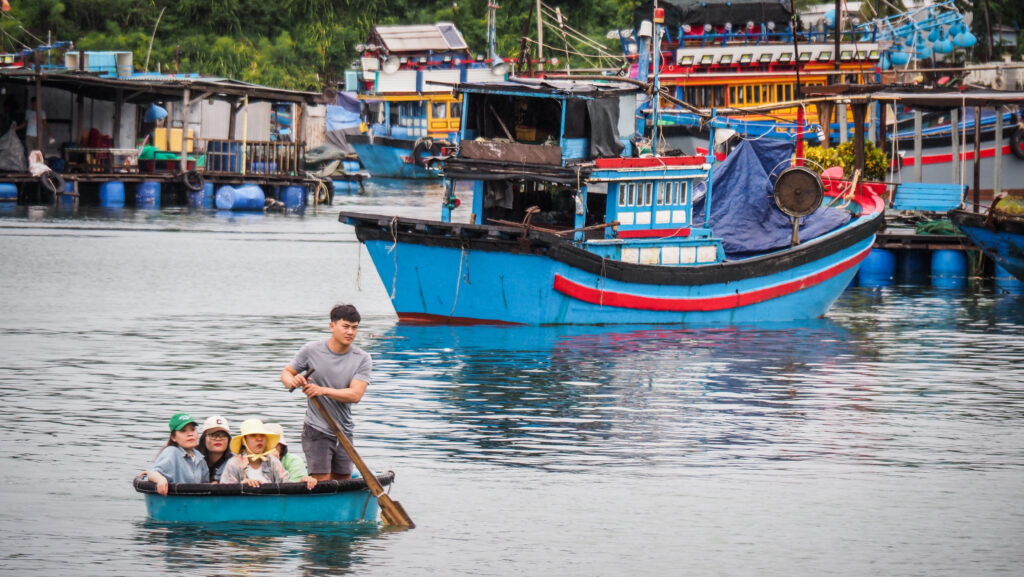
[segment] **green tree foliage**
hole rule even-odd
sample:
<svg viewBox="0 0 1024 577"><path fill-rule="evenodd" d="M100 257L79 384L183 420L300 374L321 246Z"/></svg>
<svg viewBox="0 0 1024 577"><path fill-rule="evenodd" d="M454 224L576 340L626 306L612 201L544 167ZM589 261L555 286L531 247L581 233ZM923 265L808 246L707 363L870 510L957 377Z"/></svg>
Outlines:
<svg viewBox="0 0 1024 577"><path fill-rule="evenodd" d="M71 40L82 50L131 50L140 70L149 59L149 70L192 72L229 77L284 88L319 90L339 81L357 55L355 45L365 41L373 25L456 22L474 53L485 53L487 0L464 0L455 8L449 0L10 0L12 11L1 21L5 51L39 44L32 36L42 39ZM570 25L602 43L607 30L631 25L632 0L565 0L558 5ZM512 59L518 54L522 27L528 13L535 12L535 0L510 0L502 3L497 16L497 43L499 53ZM561 46L561 38L547 33L546 44ZM149 53L150 38L162 9L162 15ZM528 35L535 36L536 22L534 18Z"/></svg>

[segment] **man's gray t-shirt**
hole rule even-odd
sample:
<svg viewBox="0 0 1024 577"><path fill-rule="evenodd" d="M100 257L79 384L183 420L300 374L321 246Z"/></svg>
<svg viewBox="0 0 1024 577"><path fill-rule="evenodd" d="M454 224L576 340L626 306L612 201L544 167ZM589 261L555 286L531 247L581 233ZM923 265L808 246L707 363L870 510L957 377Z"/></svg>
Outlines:
<svg viewBox="0 0 1024 577"><path fill-rule="evenodd" d="M348 388L353 379L370 383L372 364L370 355L355 345L351 345L345 354L337 354L330 350L327 340L308 343L303 346L289 365L301 374L310 368L316 369L311 378L315 385L340 389ZM327 411L341 427L347 436L352 437L354 429L350 404L336 401L325 396L318 397ZM324 420L312 402L308 400L304 423L324 433L334 436L332 429Z"/></svg>

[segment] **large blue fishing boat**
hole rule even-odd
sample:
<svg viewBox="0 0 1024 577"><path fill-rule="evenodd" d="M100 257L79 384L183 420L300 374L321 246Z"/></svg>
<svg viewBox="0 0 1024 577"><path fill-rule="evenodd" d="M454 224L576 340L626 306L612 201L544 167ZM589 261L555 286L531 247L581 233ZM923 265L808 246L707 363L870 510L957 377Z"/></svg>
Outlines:
<svg viewBox="0 0 1024 577"><path fill-rule="evenodd" d="M457 153L443 161L447 190L439 222L343 212L339 219L354 226L359 240L365 245L401 320L464 323L580 324L623 323L751 323L821 317L849 283L872 246L884 204L873 193L841 192L823 204L821 183L816 174L802 166L791 166L793 144L767 140L743 142L710 176L714 156L633 156L637 89L630 84L524 79L482 84L460 83L455 90L463 95L462 128Z"/></svg>
<svg viewBox="0 0 1024 577"><path fill-rule="evenodd" d="M138 476L133 481L135 490L144 494L148 515L158 522L223 522L258 521L300 523L315 522L378 522L380 517L380 509L377 498L368 490L366 481L360 478L343 481L322 481L309 491L304 483L266 483L257 488L237 484L170 484L168 496L157 495L155 484ZM394 481L394 472L375 475L381 486L388 486Z"/></svg>

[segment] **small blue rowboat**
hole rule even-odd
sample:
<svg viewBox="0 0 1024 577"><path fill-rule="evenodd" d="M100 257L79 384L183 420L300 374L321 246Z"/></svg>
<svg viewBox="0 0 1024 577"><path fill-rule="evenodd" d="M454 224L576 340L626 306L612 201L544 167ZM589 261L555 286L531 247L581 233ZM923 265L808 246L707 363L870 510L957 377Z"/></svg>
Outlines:
<svg viewBox="0 0 1024 577"><path fill-rule="evenodd" d="M322 481L309 491L304 483L266 483L259 487L250 487L238 484L170 484L167 497L157 494L155 484L138 476L133 481L134 490L144 494L148 515L156 521L171 522L217 522L262 521L297 523L318 522L378 522L380 517L379 501L369 492L366 482L360 478L343 481ZM394 473L389 471L375 476L382 486L388 486L394 481Z"/></svg>

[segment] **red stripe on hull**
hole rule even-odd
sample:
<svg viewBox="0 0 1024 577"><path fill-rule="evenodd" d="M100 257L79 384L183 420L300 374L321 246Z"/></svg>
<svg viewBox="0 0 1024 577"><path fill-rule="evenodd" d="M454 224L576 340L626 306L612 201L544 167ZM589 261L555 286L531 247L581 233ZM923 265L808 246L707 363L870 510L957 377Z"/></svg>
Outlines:
<svg viewBox="0 0 1024 577"><path fill-rule="evenodd" d="M726 296L698 298L670 298L650 297L605 291L587 287L556 274L553 289L575 299L597 305L643 310L681 312L705 312L723 310L751 305L787 295L828 280L857 265L870 253L871 247L829 268L806 277L774 286Z"/></svg>
<svg viewBox="0 0 1024 577"><path fill-rule="evenodd" d="M400 322L431 324L464 325L522 325L522 323L518 323L495 320L478 319L462 317L452 317L441 315L418 313L404 313L397 313Z"/></svg>
<svg viewBox="0 0 1024 577"><path fill-rule="evenodd" d="M947 163L953 162L953 153L945 153L947 154L927 155L922 155L921 164L925 165ZM990 148L983 148L980 155L982 159L995 157L996 151L996 147ZM962 161L972 161L975 153L971 150L962 152L961 151L960 156ZM915 160L913 156L903 157L903 166L913 166ZM1003 145L1001 153L1003 156L1011 154L1010 145Z"/></svg>

